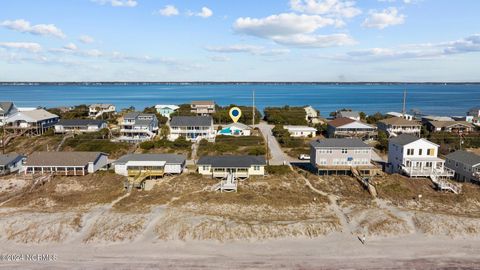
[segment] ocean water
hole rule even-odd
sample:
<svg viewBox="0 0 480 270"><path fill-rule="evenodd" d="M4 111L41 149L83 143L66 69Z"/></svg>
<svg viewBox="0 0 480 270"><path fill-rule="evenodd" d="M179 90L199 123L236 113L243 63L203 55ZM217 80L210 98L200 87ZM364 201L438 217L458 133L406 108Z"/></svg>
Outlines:
<svg viewBox="0 0 480 270"><path fill-rule="evenodd" d="M348 108L365 112L369 114L377 112L402 111L403 90L407 90L407 110L414 109L425 114L448 115L464 115L469 108L480 106L480 84L408 84L404 85L368 84L219 84L162 84L140 85L65 85L44 84L40 85L0 85L0 101L13 101L20 107L53 107L97 103L111 103L116 105L118 109L133 106L138 109L159 104L177 104L188 103L194 100L213 100L220 105L252 105L252 91L255 90L256 106L261 110L269 106L297 106L310 105L319 110L323 116L327 116L330 112L343 108Z"/></svg>

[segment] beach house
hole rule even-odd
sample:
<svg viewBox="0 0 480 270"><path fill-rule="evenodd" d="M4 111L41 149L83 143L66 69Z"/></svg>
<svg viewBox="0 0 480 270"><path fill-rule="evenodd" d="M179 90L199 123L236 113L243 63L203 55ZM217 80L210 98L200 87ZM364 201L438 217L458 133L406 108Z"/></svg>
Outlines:
<svg viewBox="0 0 480 270"><path fill-rule="evenodd" d="M404 118L400 117L392 117L386 119L380 120L377 125L379 131L385 132L389 137L393 137L402 134L408 134L413 135L419 137L421 132L421 128L422 126L420 122L413 120L408 120Z"/></svg>
<svg viewBox="0 0 480 270"><path fill-rule="evenodd" d="M309 138L317 136L316 135L317 130L315 128L307 126L286 125L285 125L284 128L284 129L288 130L288 131L292 137L304 137L302 138L311 137Z"/></svg>
<svg viewBox="0 0 480 270"><path fill-rule="evenodd" d="M210 141L214 141L216 134L213 124L213 120L211 116L173 116L170 122L170 133L168 139L172 141L182 136L188 140L195 141L206 139Z"/></svg>
<svg viewBox="0 0 480 270"><path fill-rule="evenodd" d="M426 124L427 129L431 132L450 132L460 134L464 134L472 132L474 129L474 125L465 121L430 121L426 122Z"/></svg>
<svg viewBox="0 0 480 270"><path fill-rule="evenodd" d="M410 177L430 177L431 175L435 175L445 177L453 177L454 173L451 169L445 167L445 161L437 157L438 153L438 145L425 139L406 134L403 134L389 139L388 164L388 171L391 173L397 173L404 174Z"/></svg>
<svg viewBox="0 0 480 270"><path fill-rule="evenodd" d="M89 107L89 116L92 118L98 118L102 116L103 116L103 114L111 113L115 113L116 109L116 108L114 105L110 104L91 104Z"/></svg>
<svg viewBox="0 0 480 270"><path fill-rule="evenodd" d="M175 105L167 105L159 104L161 105L156 105L155 108L159 114L160 114L165 117L170 118L170 115L174 112L179 109L179 106Z"/></svg>
<svg viewBox="0 0 480 270"><path fill-rule="evenodd" d="M142 173L146 176L160 176L176 174L180 174L184 171L186 163L186 157L182 155L170 154L130 154L121 157L121 158L113 162L115 173L126 176L134 176Z"/></svg>
<svg viewBox="0 0 480 270"><path fill-rule="evenodd" d="M250 136L252 128L242 123L232 123L228 125L222 127L222 129L218 131L218 135L237 136Z"/></svg>
<svg viewBox="0 0 480 270"><path fill-rule="evenodd" d="M371 164L372 154L373 148L357 138L328 138L330 139L317 140L310 142L310 161L318 175L339 174L346 175L351 173L353 168L364 175L373 175L377 170L377 168Z"/></svg>
<svg viewBox="0 0 480 270"><path fill-rule="evenodd" d="M107 128L107 122L103 120L89 119L61 119L54 125L55 133L81 133L96 132L102 129Z"/></svg>
<svg viewBox="0 0 480 270"><path fill-rule="evenodd" d="M338 118L328 122L327 130L327 134L329 138L352 138L356 137L359 138L368 139L377 136L377 128L375 127L359 121L343 117L345 118Z"/></svg>
<svg viewBox="0 0 480 270"><path fill-rule="evenodd" d="M305 106L304 109L306 114L306 118L307 122L313 124L317 124L321 122L319 118L319 114L318 111L311 106Z"/></svg>
<svg viewBox="0 0 480 270"><path fill-rule="evenodd" d="M33 109L35 110L23 111L18 111L14 114L7 118L6 123L6 129L12 132L17 134L40 135L47 131L47 130L51 128L58 122L59 116L51 113L43 109Z"/></svg>
<svg viewBox="0 0 480 270"><path fill-rule="evenodd" d="M24 165L25 170L24 171L25 174L49 174L71 176L82 176L91 173L93 173L105 167L108 163L107 154L99 152L35 152L28 156Z"/></svg>
<svg viewBox="0 0 480 270"><path fill-rule="evenodd" d="M459 150L454 152L447 155L446 160L445 166L456 172L454 178L459 181L468 182L480 183L480 155L462 150Z"/></svg>
<svg viewBox="0 0 480 270"><path fill-rule="evenodd" d="M398 117L403 118L407 120L414 120L414 116L410 114L397 112L390 112L386 113L387 116L394 117Z"/></svg>
<svg viewBox="0 0 480 270"><path fill-rule="evenodd" d="M354 120L359 121L361 120L360 115L361 114L357 111L341 110L336 113L335 118L348 118Z"/></svg>
<svg viewBox="0 0 480 270"><path fill-rule="evenodd" d="M0 126L3 126L6 122L6 121L9 117L17 112L17 109L13 102L0 102Z"/></svg>
<svg viewBox="0 0 480 270"><path fill-rule="evenodd" d="M16 153L10 153L6 154L0 154L0 176L2 175L6 175L8 174L17 172L21 170L24 159L24 156L20 155Z"/></svg>
<svg viewBox="0 0 480 270"><path fill-rule="evenodd" d="M157 134L159 128L158 125L158 120L155 114L148 114L137 112L130 112L125 115L120 123L120 128L121 136L117 139L120 141L132 143L137 143L142 142L153 139Z"/></svg>
<svg viewBox="0 0 480 270"><path fill-rule="evenodd" d="M197 167L198 173L215 178L226 178L231 175L238 179L245 179L254 176L265 176L266 159L262 156L234 156L226 155L224 156L204 156L199 159L197 163Z"/></svg>
<svg viewBox="0 0 480 270"><path fill-rule="evenodd" d="M196 114L200 116L206 116L215 113L215 102L213 101L192 101L191 104L191 112Z"/></svg>

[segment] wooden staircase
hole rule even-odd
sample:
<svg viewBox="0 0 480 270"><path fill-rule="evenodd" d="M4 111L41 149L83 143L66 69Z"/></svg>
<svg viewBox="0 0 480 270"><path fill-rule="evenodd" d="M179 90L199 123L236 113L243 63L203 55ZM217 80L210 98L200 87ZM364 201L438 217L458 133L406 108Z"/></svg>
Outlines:
<svg viewBox="0 0 480 270"><path fill-rule="evenodd" d="M437 188L442 191L449 191L454 193L455 194L460 194L461 192L461 186L453 184L446 180L441 178L441 177L437 171L438 170L433 170L431 176L430 174L430 178Z"/></svg>

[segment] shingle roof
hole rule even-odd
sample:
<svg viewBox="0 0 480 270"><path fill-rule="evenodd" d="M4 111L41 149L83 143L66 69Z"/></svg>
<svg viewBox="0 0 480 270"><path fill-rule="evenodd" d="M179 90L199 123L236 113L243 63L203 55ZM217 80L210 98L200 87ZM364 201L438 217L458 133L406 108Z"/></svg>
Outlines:
<svg viewBox="0 0 480 270"><path fill-rule="evenodd" d="M359 117L359 112L355 111L339 111L338 114L339 115L342 117L355 117L355 118Z"/></svg>
<svg viewBox="0 0 480 270"><path fill-rule="evenodd" d="M212 117L210 116L173 116L170 123L171 126L211 126L212 124Z"/></svg>
<svg viewBox="0 0 480 270"><path fill-rule="evenodd" d="M266 165L266 159L262 156L203 156L198 160L197 165L211 165L212 167L227 168L247 168L253 165Z"/></svg>
<svg viewBox="0 0 480 270"><path fill-rule="evenodd" d="M329 122L328 121L328 125L335 127L338 127L355 122L355 120L349 118L343 117L342 118L338 118L333 120Z"/></svg>
<svg viewBox="0 0 480 270"><path fill-rule="evenodd" d="M88 107L92 108L96 108L107 109L111 106L114 106L111 104L92 104Z"/></svg>
<svg viewBox="0 0 480 270"><path fill-rule="evenodd" d="M90 162L95 162L100 155L105 155L104 153L98 152L35 152L28 156L26 162L27 166L86 166Z"/></svg>
<svg viewBox="0 0 480 270"><path fill-rule="evenodd" d="M181 164L186 161L186 157L182 155L170 154L131 154L127 155L124 155L114 163L119 164L124 164L129 161L166 161L167 164Z"/></svg>
<svg viewBox="0 0 480 270"><path fill-rule="evenodd" d="M422 125L418 122L413 120L408 120L404 118L400 117L393 117L385 119L378 121L387 125L406 126L420 126Z"/></svg>
<svg viewBox="0 0 480 270"><path fill-rule="evenodd" d="M86 126L93 125L100 126L105 123L107 122L103 120L85 119L60 119L57 125L68 126Z"/></svg>
<svg viewBox="0 0 480 270"><path fill-rule="evenodd" d="M215 102L213 101L206 100L203 100L199 101L192 101L191 104L194 105L215 105Z"/></svg>
<svg viewBox="0 0 480 270"><path fill-rule="evenodd" d="M5 113L11 110L11 109L13 105L13 103L11 102L0 102L0 111L1 113Z"/></svg>
<svg viewBox="0 0 480 270"><path fill-rule="evenodd" d="M341 147L352 148L364 148L368 147L368 148L372 147L364 143L361 139L355 138L328 138L330 139L316 140L311 142L310 144L315 148L337 148Z"/></svg>
<svg viewBox="0 0 480 270"><path fill-rule="evenodd" d="M450 159L467 165L472 166L480 164L480 156L475 154L474 153L461 150L458 150L458 151L451 153L446 156L447 159Z"/></svg>
<svg viewBox="0 0 480 270"><path fill-rule="evenodd" d="M397 145L406 145L415 141L420 140L420 138L409 134L402 134L398 136L390 139L390 141Z"/></svg>
<svg viewBox="0 0 480 270"><path fill-rule="evenodd" d="M124 119L135 119L141 116L144 117L153 117L156 115L152 114L137 112L129 112L131 113L127 113L124 117Z"/></svg>
<svg viewBox="0 0 480 270"><path fill-rule="evenodd" d="M22 156L16 153L10 153L6 154L0 154L0 166L3 166L7 165L16 160L19 158L23 157Z"/></svg>
<svg viewBox="0 0 480 270"><path fill-rule="evenodd" d="M429 121L429 123L433 126L437 128L442 128L457 125L462 125L464 126L473 128L473 125L465 121Z"/></svg>

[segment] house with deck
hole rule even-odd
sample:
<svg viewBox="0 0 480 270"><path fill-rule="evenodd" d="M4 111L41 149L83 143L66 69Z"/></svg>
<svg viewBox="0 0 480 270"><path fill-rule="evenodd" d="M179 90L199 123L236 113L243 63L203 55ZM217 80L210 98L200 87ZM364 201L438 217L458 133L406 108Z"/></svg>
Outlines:
<svg viewBox="0 0 480 270"><path fill-rule="evenodd" d="M170 122L170 133L168 137L169 140L173 141L182 136L191 141L198 141L204 139L211 141L215 141L216 132L213 125L213 118L210 116L173 116Z"/></svg>
<svg viewBox="0 0 480 270"><path fill-rule="evenodd" d="M265 176L266 159L262 156L236 156L226 155L224 156L204 156L199 159L197 163L197 169L199 173L206 176L210 176L214 178L226 178L230 175L237 179L246 179L252 176Z"/></svg>
<svg viewBox="0 0 480 270"><path fill-rule="evenodd" d="M114 105L110 104L91 104L89 107L89 116L92 118L99 118L103 116L105 114L111 113L115 113L116 112L116 108Z"/></svg>
<svg viewBox="0 0 480 270"><path fill-rule="evenodd" d="M315 140L310 143L310 161L318 175L326 175L333 174L348 175L352 173L352 167L363 175L373 175L379 170L371 164L373 147L366 144L360 139L356 138L328 138L330 139Z"/></svg>
<svg viewBox="0 0 480 270"><path fill-rule="evenodd" d="M6 125L5 129L16 134L37 135L41 135L54 126L59 120L59 116L51 113L43 109L33 109L35 110L22 111L18 111L14 114L9 117L6 121Z"/></svg>
<svg viewBox="0 0 480 270"><path fill-rule="evenodd" d="M102 129L107 128L107 122L103 120L89 119L61 119L54 125L55 132L60 134L67 133L82 133L97 132Z"/></svg>
<svg viewBox="0 0 480 270"><path fill-rule="evenodd" d="M184 171L186 164L186 157L182 155L172 154L129 154L124 156L113 162L115 173L126 176L133 176L139 174L151 174L148 176L162 176L167 175L180 174Z"/></svg>
<svg viewBox="0 0 480 270"><path fill-rule="evenodd" d="M468 122L464 121L429 121L425 123L427 128L430 132L449 132L453 133L462 134L470 133L475 129L474 125Z"/></svg>
<svg viewBox="0 0 480 270"><path fill-rule="evenodd" d="M133 143L138 143L146 141L151 140L157 135L159 127L158 126L158 120L155 114L149 114L137 112L130 112L125 115L120 123L120 131L121 135L118 139L119 141Z"/></svg>
<svg viewBox="0 0 480 270"><path fill-rule="evenodd" d="M315 128L307 126L286 125L285 125L284 128L285 129L290 133L291 137L297 137L295 138L302 137L304 138L311 137L309 138L317 136L316 135L317 130Z"/></svg>
<svg viewBox="0 0 480 270"><path fill-rule="evenodd" d="M218 135L235 136L250 136L251 134L252 128L242 123L236 122L238 123L232 123L228 125L224 126L218 131Z"/></svg>
<svg viewBox="0 0 480 270"><path fill-rule="evenodd" d="M328 122L327 130L327 134L329 138L357 138L368 139L377 136L377 128L362 122L348 118L338 118Z"/></svg>
<svg viewBox="0 0 480 270"><path fill-rule="evenodd" d="M25 157L16 153L9 153L7 154L0 154L0 176L18 172L22 169L24 158Z"/></svg>
<svg viewBox="0 0 480 270"><path fill-rule="evenodd" d="M69 176L81 176L93 173L105 167L108 163L107 154L100 152L34 152L26 158L24 166L24 174L49 174Z"/></svg>
<svg viewBox="0 0 480 270"><path fill-rule="evenodd" d="M462 150L458 150L446 156L446 161L445 166L454 171L455 171L454 179L464 182L469 182L480 183L480 155L470 152Z"/></svg>
<svg viewBox="0 0 480 270"><path fill-rule="evenodd" d="M170 105L158 104L160 105L156 105L155 108L159 114L160 114L165 117L170 118L170 115L175 112L175 111L179 109L179 106L175 105Z"/></svg>
<svg viewBox="0 0 480 270"><path fill-rule="evenodd" d="M192 101L191 104L191 112L196 114L200 116L206 116L215 113L215 102L213 101Z"/></svg>
<svg viewBox="0 0 480 270"><path fill-rule="evenodd" d="M432 177L432 175L443 177L453 177L454 173L453 171L445 166L445 161L438 157L438 145L425 139L407 134L403 134L389 139L388 164L388 171L391 173L397 173L406 175L410 177Z"/></svg>
<svg viewBox="0 0 480 270"><path fill-rule="evenodd" d="M387 116L394 117L398 117L403 118L407 120L414 120L415 116L410 114L398 112L390 112L386 113Z"/></svg>
<svg viewBox="0 0 480 270"><path fill-rule="evenodd" d="M3 126L8 118L17 112L17 109L13 102L7 102L3 101L5 102L0 102L0 126Z"/></svg>
<svg viewBox="0 0 480 270"><path fill-rule="evenodd" d="M408 120L404 118L400 117L392 117L386 119L380 120L377 125L379 131L385 132L389 137L393 137L402 134L408 134L420 137L422 124L420 122L413 120Z"/></svg>

